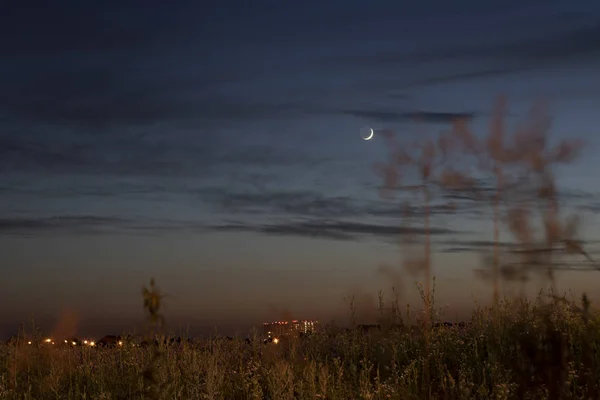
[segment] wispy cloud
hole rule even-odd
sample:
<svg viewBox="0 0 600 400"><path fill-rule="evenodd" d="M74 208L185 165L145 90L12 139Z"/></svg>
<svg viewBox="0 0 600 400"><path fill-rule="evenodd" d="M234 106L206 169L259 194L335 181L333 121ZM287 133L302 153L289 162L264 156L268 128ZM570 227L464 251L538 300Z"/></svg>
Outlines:
<svg viewBox="0 0 600 400"><path fill-rule="evenodd" d="M471 120L476 117L477 114L472 112L444 112L422 111L414 111L405 113L406 118L422 122L435 123L447 123L452 122L458 120Z"/></svg>
<svg viewBox="0 0 600 400"><path fill-rule="evenodd" d="M116 217L105 217L85 215L79 216L71 216L67 215L42 218L17 217L0 219L0 234L20 236L27 236L35 234L51 233L55 234L60 232L86 234L96 234L108 229L112 230L116 228L120 229L131 225L132 221Z"/></svg>
<svg viewBox="0 0 600 400"><path fill-rule="evenodd" d="M237 191L222 187L213 187L199 190L198 195L205 204L214 208L219 212L239 214L287 215L292 216L307 217L344 218L360 219L372 217L385 218L396 218L408 215L414 217L423 217L424 208L420 205L414 204L407 206L400 201L396 202L384 200L370 199L330 195L311 190L259 190ZM470 214L483 207L478 207L471 205L467 207L442 202L430 204L429 211L434 216L452 216Z"/></svg>
<svg viewBox="0 0 600 400"><path fill-rule="evenodd" d="M242 148L238 148L223 152L219 159L219 163L234 165L250 165L262 167L273 167L299 165L314 165L322 163L327 160L282 145L278 146L248 145Z"/></svg>
<svg viewBox="0 0 600 400"><path fill-rule="evenodd" d="M339 217L356 216L364 213L364 209L359 202L348 197L338 196L328 196L319 192L304 190L237 192L218 187L201 191L202 199L210 205L214 206L221 211L231 213L246 213L283 214L301 216L316 216L334 218Z"/></svg>
<svg viewBox="0 0 600 400"><path fill-rule="evenodd" d="M388 241L395 236L419 236L425 233L418 223L410 226L400 223L390 225L379 223L376 219L389 218L395 220L404 215L401 207L384 201L357 199L345 196L328 196L321 193L306 190L234 192L221 187L199 192L204 202L225 215L238 215L241 221L211 227L219 231L241 231L277 235L289 235L326 238L340 240L361 240L367 237L377 237ZM456 215L457 211L440 206L434 206L431 211L436 215ZM435 236L458 232L449 228L433 227L430 233ZM411 210L414 217L423 210L416 206ZM278 219L278 223L264 222L274 218ZM248 222L251 215L253 222Z"/></svg>
<svg viewBox="0 0 600 400"><path fill-rule="evenodd" d="M194 221L182 221L139 218L128 218L92 215L58 215L49 217L22 217L0 218L0 235L22 237L36 237L42 235L99 235L120 233L120 234L152 236L170 232L200 232L206 230L203 225Z"/></svg>
<svg viewBox="0 0 600 400"><path fill-rule="evenodd" d="M448 45L444 47L420 49L410 53L398 54L381 54L379 58L375 57L370 60L373 62L389 63L394 65L450 61L457 60L470 60L487 59L491 61L520 61L523 67L543 64L545 62L559 62L564 61L573 56L598 55L597 38L600 31L600 24L594 23L588 26L567 29L560 31L556 31L542 35L540 31L520 38L520 40L505 40L501 42L481 44Z"/></svg>
<svg viewBox="0 0 600 400"><path fill-rule="evenodd" d="M493 249L495 245L494 241L478 240L472 240L464 238L466 239L453 239L449 240L445 239L436 240L436 245L439 250L444 253L486 253ZM531 252L548 252L551 250L542 248L533 250L524 250L519 243L512 241L499 241L497 244L503 253L508 254L519 254ZM579 242L587 248L588 246L595 247L599 242L595 240L582 240Z"/></svg>
<svg viewBox="0 0 600 400"><path fill-rule="evenodd" d="M221 174L235 169L240 170L240 166L262 168L289 166L314 166L324 161L301 150L272 145L238 145L225 139L208 134L193 135L175 132L168 136L133 133L118 136L104 135L95 138L84 137L80 134L64 132L61 137L53 137L47 132L26 135L14 130L0 134L0 170L7 172L36 172L51 173L64 172L81 174L150 176L154 175L167 176L199 176Z"/></svg>
<svg viewBox="0 0 600 400"><path fill-rule="evenodd" d="M345 222L326 220L318 220L309 222L295 222L272 224L234 224L213 226L212 229L219 231L233 231L254 232L275 235L283 235L300 236L341 240L358 240L370 236L387 238L391 237L409 235L414 236L425 235L426 233L422 228L418 228L362 223ZM428 234L435 235L456 234L457 232L449 229L441 228L431 228Z"/></svg>
<svg viewBox="0 0 600 400"><path fill-rule="evenodd" d="M306 217L347 218L359 219L372 217L395 218L411 217L417 219L423 216L424 210L423 206L415 202L404 203L401 192L397 200L387 200L372 198L330 195L312 190L294 189L272 189L256 187L250 190L242 191L226 187L214 186L200 189L195 193L207 206L212 207L217 211L230 214L283 215ZM482 184L479 190L479 196L472 191L449 190L439 193L439 198L430 205L429 210L430 214L437 217L449 216L453 217L462 216L484 217L491 212L491 200L495 192L493 188ZM569 207L585 204L593 210L597 200L595 195L577 190L562 190L559 195L560 202ZM518 199L506 199L506 201L518 201Z"/></svg>
<svg viewBox="0 0 600 400"><path fill-rule="evenodd" d="M494 245L493 241L465 239L460 240L452 239L447 240L443 239L438 241L436 244L440 252L445 253L480 253L492 249ZM512 242L498 242L498 246L504 249L508 249L516 247L518 243Z"/></svg>
<svg viewBox="0 0 600 400"><path fill-rule="evenodd" d="M415 203L404 205L400 199L393 201L367 197L338 196L312 190L284 189L270 189L257 183L247 182L248 187L234 189L229 186L190 186L183 183L171 187L167 182L161 185L150 179L146 181L128 180L119 181L108 184L64 186L56 186L56 194L43 188L23 187L17 193L11 193L10 188L0 187L8 194L16 196L61 196L65 198L85 196L106 198L110 196L128 200L194 204L211 213L213 221L223 221L206 226L194 220L161 220L146 216L127 218L90 215L76 216L6 218L0 221L0 234L35 235L50 232L82 232L92 234L119 232L135 235L156 235L180 232L233 231L329 238L341 240L361 240L367 237L377 237L388 241L395 236L422 235L422 219L424 212L422 205ZM446 204L444 199L431 205L429 211L437 223L431 233L438 236L456 232L456 218L474 217L479 220L488 216L491 210L488 203L455 193L450 196L452 202ZM447 252L476 252L491 246L491 242L461 238L437 240L435 245L441 250ZM575 191L567 200L574 202L581 201L593 203L596 199ZM508 242L500 245L507 248L515 244Z"/></svg>
<svg viewBox="0 0 600 400"><path fill-rule="evenodd" d="M596 214L600 213L600 203L596 202L590 202L592 203L581 205L578 208L583 211L590 212L594 214Z"/></svg>
<svg viewBox="0 0 600 400"><path fill-rule="evenodd" d="M450 69L450 73L431 73L400 86L404 89L408 89L437 84L493 77L543 68L580 63L586 61L600 59L598 43L600 36L600 21L595 21L576 28L564 28L560 30L560 24L555 24L551 33L547 33L547 27L539 28L538 32L522 38L493 44L458 45L420 50L408 53L389 52L362 58L355 61L364 65L366 59L371 65L392 65L396 66L440 63L446 70ZM454 63L452 69L447 63Z"/></svg>
<svg viewBox="0 0 600 400"><path fill-rule="evenodd" d="M213 226L212 229L216 231L227 232L252 232L270 235L293 236L301 236L305 237L338 240L353 240L356 238L350 233L337 230L327 229L323 229L314 225L304 226L304 224L275 224L271 225L239 224L231 224L227 225L221 225Z"/></svg>
<svg viewBox="0 0 600 400"><path fill-rule="evenodd" d="M84 69L78 72L78 80L66 71L47 72L36 78L40 80L34 85L30 82L24 86L6 86L0 96L4 110L9 112L12 118L20 122L27 121L65 126L100 128L135 126L149 127L161 123L198 128L204 126L216 127L228 124L261 120L271 118L276 114L279 118L299 116L307 111L302 105L287 101L272 101L250 100L229 96L223 96L205 93L198 86L195 76L189 76L182 82L173 82L166 76L143 79L133 76L124 83L117 79L118 72L111 74Z"/></svg>
<svg viewBox="0 0 600 400"><path fill-rule="evenodd" d="M458 119L463 119L472 120L477 114L473 112L455 112L421 111L412 111L402 112L392 111L370 110L347 109L339 111L343 114L374 121L387 123L417 121L427 123L449 123Z"/></svg>
<svg viewBox="0 0 600 400"><path fill-rule="evenodd" d="M514 67L484 68L470 71L441 74L423 78L417 79L401 87L400 89L405 90L433 85L450 83L460 81L464 81L487 78L506 75L513 73L525 71L525 70L530 69L520 66Z"/></svg>
<svg viewBox="0 0 600 400"><path fill-rule="evenodd" d="M370 237L388 238L398 236L419 236L425 234L424 229L417 227L408 227L370 223L351 222L331 219L313 219L302 222L295 221L294 218L280 218L280 222L274 223L248 222L248 220L211 225L205 225L196 221L166 220L143 218L128 219L128 218L87 215L60 215L51 217L17 217L0 219L0 235L22 237L37 237L45 235L99 235L116 233L136 236L159 235L179 232L198 233L214 231L225 232L251 232L270 235L289 236L297 236L343 240L360 240ZM438 236L457 232L450 229L433 227L428 233Z"/></svg>

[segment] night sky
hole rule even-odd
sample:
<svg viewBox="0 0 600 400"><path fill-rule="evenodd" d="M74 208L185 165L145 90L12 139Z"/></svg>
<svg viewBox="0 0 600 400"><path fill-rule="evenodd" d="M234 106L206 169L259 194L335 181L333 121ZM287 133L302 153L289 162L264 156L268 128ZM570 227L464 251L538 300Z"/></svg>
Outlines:
<svg viewBox="0 0 600 400"><path fill-rule="evenodd" d="M217 324L224 333L284 317L346 320L348 311L343 299L354 292L366 310L381 288L388 293L394 284L404 303L417 299L412 277L399 278L399 202L381 200L378 189L383 180L373 172L373 164L386 161L387 152L378 130L389 129L410 139L422 128L436 133L455 115L472 114L474 131L485 133L495 95L508 94L511 122L520 120L538 97L550 99L554 137L586 139L586 148L577 164L561 170L561 187L580 194L580 209L589 211L582 229L588 239L598 234L593 211L600 208L597 197L600 103L600 1L353 1L177 1L96 1L10 1L0 10L0 252L0 336L12 333L20 321L32 317L49 329L69 319L77 335L101 335L137 326L143 315L140 289L153 275L167 295L164 315L172 328L189 326L193 333L208 333ZM438 251L435 258L436 294L450 319L470 309L474 297L485 303L490 297L490 288L472 274L479 260L473 240L492 240L489 221L458 212L436 219ZM559 288L591 291L600 281L595 273L562 273ZM365 124L377 130L373 141L362 141L358 132ZM412 115L421 112L423 127L415 126Z"/></svg>

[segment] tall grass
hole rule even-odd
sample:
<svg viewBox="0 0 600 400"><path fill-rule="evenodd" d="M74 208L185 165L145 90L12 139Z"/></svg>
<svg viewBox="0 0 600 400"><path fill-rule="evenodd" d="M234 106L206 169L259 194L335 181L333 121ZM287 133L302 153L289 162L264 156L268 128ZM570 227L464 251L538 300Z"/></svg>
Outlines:
<svg viewBox="0 0 600 400"><path fill-rule="evenodd" d="M600 314L591 311L587 299L578 304L566 301L547 303L541 295L536 301L502 299L495 310L477 307L468 326L462 327L432 327L427 335L429 348L427 353L423 326L411 327L409 323L372 333L328 327L319 333L307 338L294 338L267 345L257 339L249 342L216 338L171 345L158 341L159 358L154 347L93 348L89 347L58 348L53 346L29 345L25 342L0 346L0 399L130 399L157 398L204 399L421 399L424 392L436 399L597 399L600 393ZM152 365L153 378L150 382L168 382L169 386L157 384L155 390L149 390L148 365Z"/></svg>

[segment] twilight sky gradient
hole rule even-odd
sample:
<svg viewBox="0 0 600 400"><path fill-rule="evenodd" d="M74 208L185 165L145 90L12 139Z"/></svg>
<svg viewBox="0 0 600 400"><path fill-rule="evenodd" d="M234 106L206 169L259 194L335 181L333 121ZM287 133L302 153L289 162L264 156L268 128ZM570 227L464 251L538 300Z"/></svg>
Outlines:
<svg viewBox="0 0 600 400"><path fill-rule="evenodd" d="M45 2L37 0L5 4L0 15L0 191L3 197L0 206L0 337L11 333L20 321L31 315L50 329L59 321L75 314L76 335L100 335L132 327L142 316L140 289L153 275L168 296L165 314L172 327L188 326L197 334L218 326L226 332L290 314L297 318L346 319L345 297L354 292L366 309L379 290L399 286L399 248L392 244L399 230L397 203L379 199L377 188L382 182L371 167L388 156L380 136L369 142L360 141L359 128L391 129L408 138L418 135L411 116L422 111L428 131L439 131L454 113L474 113L474 130L484 133L495 95L508 94L512 120L517 121L540 95L551 99L555 136L585 138L587 148L577 164L561 171L562 186L574 192L586 216L583 231L588 240L599 234L593 212L600 209L597 187L600 108L600 3L593 1L360 1L179 1L176 7L161 1ZM474 297L487 302L491 289L472 274L478 260L473 239L491 239L490 223L465 211L435 221L436 228L461 232L435 235L440 251L436 258L438 304L448 304L448 319L466 313ZM559 288L591 291L600 281L595 272L562 274ZM405 277L401 291L403 303L415 300L414 278Z"/></svg>

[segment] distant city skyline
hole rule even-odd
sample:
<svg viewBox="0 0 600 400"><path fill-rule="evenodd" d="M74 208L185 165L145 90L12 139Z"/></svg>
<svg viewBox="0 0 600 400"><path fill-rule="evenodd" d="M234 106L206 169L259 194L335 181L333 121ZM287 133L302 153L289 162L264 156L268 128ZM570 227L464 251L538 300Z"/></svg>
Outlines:
<svg viewBox="0 0 600 400"><path fill-rule="evenodd" d="M27 6L6 5L0 19L0 41L5 59L0 68L0 250L2 255L0 287L0 337L15 333L19 323L32 317L50 331L68 326L75 336L98 336L139 327L144 319L140 289L154 276L165 294L164 316L172 329L189 328L194 335L210 333L216 325L226 335L286 315L347 323L349 295L356 294L359 316L369 324L380 288L389 300L392 285L398 289L400 304L421 307L414 277L400 271L400 200L383 200L378 194L381 183L372 166L388 158L380 131L391 130L407 140L445 129L455 116L468 116L477 135L486 135L495 96L507 94L511 131L537 98L550 99L553 138L582 138L587 144L577 162L559 170L559 183L583 215L582 238L598 241L598 144L600 3L578 1L480 2L427 0L415 3L346 1L342 4L308 2L261 4L234 0L208 4L184 1L175 6L155 1L87 4L65 0L50 4L35 0ZM477 279L472 270L480 265L480 242L493 239L489 220L463 211L434 220L436 295L449 320L464 319L472 310L474 297L484 304L491 299L490 285ZM600 274L562 272L558 288L594 294ZM373 140L362 141L359 130L366 125L376 130ZM531 294L539 288L531 282Z"/></svg>

